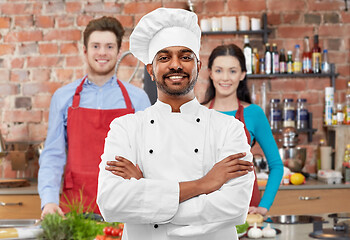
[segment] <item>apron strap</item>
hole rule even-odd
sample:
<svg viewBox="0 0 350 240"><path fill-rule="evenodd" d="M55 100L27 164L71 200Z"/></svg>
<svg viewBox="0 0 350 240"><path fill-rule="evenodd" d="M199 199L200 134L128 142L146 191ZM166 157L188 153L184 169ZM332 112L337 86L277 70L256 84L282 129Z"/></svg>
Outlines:
<svg viewBox="0 0 350 240"><path fill-rule="evenodd" d="M117 81L121 89L126 105L126 108L129 109L133 109L132 106L132 104L128 93L125 87L120 80L117 79Z"/></svg>
<svg viewBox="0 0 350 240"><path fill-rule="evenodd" d="M243 104L242 106L240 102L237 98L238 104L239 106L235 116L235 118L242 122L244 125L245 134L246 134L249 146L251 143L251 139L249 131L247 130L244 118L244 109Z"/></svg>
<svg viewBox="0 0 350 240"><path fill-rule="evenodd" d="M72 108L77 108L79 107L80 99L80 92L82 91L83 87L83 85L87 77L87 75L85 75L85 76L82 80L78 87L77 87L74 95L73 98Z"/></svg>

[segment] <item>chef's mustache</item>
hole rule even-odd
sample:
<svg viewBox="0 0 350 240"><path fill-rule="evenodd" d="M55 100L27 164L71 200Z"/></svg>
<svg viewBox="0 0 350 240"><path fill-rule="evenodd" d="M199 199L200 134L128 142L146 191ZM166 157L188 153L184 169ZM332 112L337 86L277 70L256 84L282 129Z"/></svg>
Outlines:
<svg viewBox="0 0 350 240"><path fill-rule="evenodd" d="M162 75L164 76L161 77L165 78L172 74L182 74L186 76L187 77L189 77L189 74L184 72L182 69L176 69L178 70L172 69L174 70L171 70L168 72Z"/></svg>

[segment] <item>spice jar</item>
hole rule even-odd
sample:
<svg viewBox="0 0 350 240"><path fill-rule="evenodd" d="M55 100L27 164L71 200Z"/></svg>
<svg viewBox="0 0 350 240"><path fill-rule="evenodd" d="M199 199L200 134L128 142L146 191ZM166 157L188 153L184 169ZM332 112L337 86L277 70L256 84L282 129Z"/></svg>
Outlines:
<svg viewBox="0 0 350 240"><path fill-rule="evenodd" d="M280 101L280 99L272 99L271 98L270 103L269 120L271 128L271 130L280 130L282 127L282 111Z"/></svg>
<svg viewBox="0 0 350 240"><path fill-rule="evenodd" d="M308 115L307 104L307 100L303 98L301 99L297 99L297 103L296 120L296 125L297 129L307 129L308 127Z"/></svg>
<svg viewBox="0 0 350 240"><path fill-rule="evenodd" d="M283 112L283 127L295 127L295 108L293 99L284 99Z"/></svg>

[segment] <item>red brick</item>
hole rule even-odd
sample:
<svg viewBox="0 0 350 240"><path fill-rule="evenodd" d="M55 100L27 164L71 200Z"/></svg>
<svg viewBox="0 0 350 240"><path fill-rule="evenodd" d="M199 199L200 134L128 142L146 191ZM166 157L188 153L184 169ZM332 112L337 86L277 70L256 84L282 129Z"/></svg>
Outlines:
<svg viewBox="0 0 350 240"><path fill-rule="evenodd" d="M61 13L65 13L65 3L63 2L59 2L47 1L45 2L44 3L45 7L44 8L45 11L42 12L46 13L54 14Z"/></svg>
<svg viewBox="0 0 350 240"><path fill-rule="evenodd" d="M124 14L141 14L145 15L145 14L150 12L162 6L160 2L151 2L140 4L136 2L131 2L129 3L125 3L124 6Z"/></svg>
<svg viewBox="0 0 350 240"><path fill-rule="evenodd" d="M329 78L309 78L307 82L306 89L308 89L324 91L325 87L329 87L330 86L330 82Z"/></svg>
<svg viewBox="0 0 350 240"><path fill-rule="evenodd" d="M82 4L83 3L77 2L66 2L66 12L71 13L79 13L81 12Z"/></svg>
<svg viewBox="0 0 350 240"><path fill-rule="evenodd" d="M51 69L46 69L48 68L42 69L44 68L41 68L37 69L32 69L31 72L30 78L32 82L49 82L51 79Z"/></svg>
<svg viewBox="0 0 350 240"><path fill-rule="evenodd" d="M225 9L225 2L223 1L208 1L204 3L204 7L206 10L206 12L210 12L223 13ZM229 8L230 10L230 7Z"/></svg>
<svg viewBox="0 0 350 240"><path fill-rule="evenodd" d="M36 15L40 15L42 12L43 7L43 3L38 1L35 1L33 4L32 9L33 7L32 12L32 14Z"/></svg>
<svg viewBox="0 0 350 240"><path fill-rule="evenodd" d="M29 137L27 124L11 124L9 131L9 133L7 136L6 140L9 141L25 141L29 140Z"/></svg>
<svg viewBox="0 0 350 240"><path fill-rule="evenodd" d="M31 43L23 43L18 46L18 54L21 55L30 55L38 53L38 43L34 42L36 43L29 42Z"/></svg>
<svg viewBox="0 0 350 240"><path fill-rule="evenodd" d="M50 16L36 16L36 26L40 28L53 28L55 23L54 20L54 18Z"/></svg>
<svg viewBox="0 0 350 240"><path fill-rule="evenodd" d="M282 22L285 24L292 24L301 23L302 21L302 15L303 17L302 13L298 12L300 13L288 13L282 14L282 20L283 18Z"/></svg>
<svg viewBox="0 0 350 240"><path fill-rule="evenodd" d="M0 83L4 83L9 81L10 79L10 73L9 69L0 69L0 74L1 78L0 79Z"/></svg>
<svg viewBox="0 0 350 240"><path fill-rule="evenodd" d="M52 95L50 94L39 94L41 95L36 95L32 97L32 107L35 109L44 109L48 110L49 109Z"/></svg>
<svg viewBox="0 0 350 240"><path fill-rule="evenodd" d="M294 92L302 91L306 89L306 82L302 79L275 79L271 80L271 91L279 91L287 93Z"/></svg>
<svg viewBox="0 0 350 240"><path fill-rule="evenodd" d="M47 124L43 126L42 123L30 123L28 124L29 138L33 141L41 141L45 140L47 133Z"/></svg>
<svg viewBox="0 0 350 240"><path fill-rule="evenodd" d="M14 21L15 26L18 27L24 28L26 27L30 27L34 25L33 16L15 16Z"/></svg>
<svg viewBox="0 0 350 240"><path fill-rule="evenodd" d="M327 36L338 37L350 36L350 25L321 25L319 28L319 35L327 37Z"/></svg>
<svg viewBox="0 0 350 240"><path fill-rule="evenodd" d="M0 56L3 55L13 54L15 50L15 45L11 44L0 44Z"/></svg>
<svg viewBox="0 0 350 240"><path fill-rule="evenodd" d="M74 16L61 16L57 18L56 17L56 22L59 24L57 24L59 28L62 28L74 26L75 19Z"/></svg>
<svg viewBox="0 0 350 240"><path fill-rule="evenodd" d="M268 13L267 16L267 20L268 24L273 25L278 25L282 23L281 18L281 14L279 13Z"/></svg>
<svg viewBox="0 0 350 240"><path fill-rule="evenodd" d="M347 65L342 65L337 67L337 71L340 75L341 76L345 76L343 77L348 76L350 76L350 69L349 64L345 64Z"/></svg>
<svg viewBox="0 0 350 240"><path fill-rule="evenodd" d="M27 67L58 67L62 66L62 58L58 57L50 57L42 56L39 56L35 57L28 57L27 60Z"/></svg>
<svg viewBox="0 0 350 240"><path fill-rule="evenodd" d="M4 111L4 121L7 122L40 122L42 116L41 111L35 111L33 110L29 111L25 109L23 110L8 110Z"/></svg>
<svg viewBox="0 0 350 240"><path fill-rule="evenodd" d="M189 9L189 7L187 1L180 2L176 1L171 1L173 2L165 2L163 3L163 7L168 8L176 8L185 9ZM196 13L198 12L196 11L195 11Z"/></svg>
<svg viewBox="0 0 350 240"><path fill-rule="evenodd" d="M36 31L31 31L13 32L9 32L4 38L4 42L30 42L41 41L42 39L42 32L39 30L34 30Z"/></svg>
<svg viewBox="0 0 350 240"><path fill-rule="evenodd" d="M279 26L277 29L277 36L281 38L302 38L305 36L309 36L313 35L313 27L311 26Z"/></svg>
<svg viewBox="0 0 350 240"><path fill-rule="evenodd" d="M344 2L345 1L324 0L321 1L317 0L308 0L308 9L310 12L313 11L338 11L344 8L345 7Z"/></svg>
<svg viewBox="0 0 350 240"><path fill-rule="evenodd" d="M25 60L26 59L20 58L13 58L11 61L11 68L23 68Z"/></svg>
<svg viewBox="0 0 350 240"><path fill-rule="evenodd" d="M19 93L19 89L17 84L11 84L5 83L7 84L0 83L0 95L3 96L9 96L14 95Z"/></svg>
<svg viewBox="0 0 350 240"><path fill-rule="evenodd" d="M62 82L67 81L71 81L76 80L72 77L74 77L74 71L71 69L65 69L61 68L63 69L56 69L55 72L56 76L58 81Z"/></svg>
<svg viewBox="0 0 350 240"><path fill-rule="evenodd" d="M115 16L117 20L121 23L124 28L132 28L134 25L134 20L132 16L122 15L117 15L119 16Z"/></svg>
<svg viewBox="0 0 350 240"><path fill-rule="evenodd" d="M81 39L81 36L82 34L80 30L72 29L74 30L52 30L45 34L44 39L45 41L58 40L77 41Z"/></svg>
<svg viewBox="0 0 350 240"><path fill-rule="evenodd" d="M12 70L11 73L10 77L10 81L15 82L24 82L29 80L29 71L25 70Z"/></svg>
<svg viewBox="0 0 350 240"><path fill-rule="evenodd" d="M344 63L344 58L345 60L347 56L347 52L341 51L329 51L329 58L331 62L336 64L336 68L339 68L337 67L341 66L339 65Z"/></svg>
<svg viewBox="0 0 350 240"><path fill-rule="evenodd" d="M26 96L33 96L38 94L38 93L42 94L46 93L53 94L58 88L62 86L62 83L56 82L39 82L37 83L27 83L23 85L23 95Z"/></svg>
<svg viewBox="0 0 350 240"><path fill-rule="evenodd" d="M79 51L77 43L62 43L60 49L60 53L63 54L69 54L69 55L73 54L77 54Z"/></svg>
<svg viewBox="0 0 350 240"><path fill-rule="evenodd" d="M83 66L84 63L82 57L80 56L67 56L66 59L66 67L79 67Z"/></svg>
<svg viewBox="0 0 350 240"><path fill-rule="evenodd" d="M43 55L52 54L57 54L58 52L58 47L56 43L42 43L40 44L39 45L39 53Z"/></svg>
<svg viewBox="0 0 350 240"><path fill-rule="evenodd" d="M278 0L267 0L267 9L272 12L277 11L275 12L288 11L304 11L306 7L306 4L304 0L282 0L284 1Z"/></svg>
<svg viewBox="0 0 350 240"><path fill-rule="evenodd" d="M119 15L122 11L121 8L121 4L119 4L116 2L106 2L104 5L104 12L106 12L114 14L118 13Z"/></svg>
<svg viewBox="0 0 350 240"><path fill-rule="evenodd" d="M347 12L343 11L341 13L341 17L343 21L341 22L346 23L350 23L350 13L348 10ZM0 24L1 27L1 23ZM1 22L1 19L0 21Z"/></svg>
<svg viewBox="0 0 350 240"><path fill-rule="evenodd" d="M267 8L265 0L228 0L227 4L228 6L228 11L231 12L237 13L249 11L249 12L254 11L266 11L266 7Z"/></svg>
<svg viewBox="0 0 350 240"><path fill-rule="evenodd" d="M2 3L4 4L0 5L2 14L5 15L19 15L30 14L32 10L31 4L25 4L17 3L19 4L11 3Z"/></svg>
<svg viewBox="0 0 350 240"><path fill-rule="evenodd" d="M77 26L83 26L84 28L84 30L87 25L93 18L92 16L84 15L80 15L78 16L77 17Z"/></svg>
<svg viewBox="0 0 350 240"><path fill-rule="evenodd" d="M75 72L74 79L78 79L84 77L86 75L86 71L82 69L77 69L73 71ZM67 81L69 82L65 82L68 83L72 81Z"/></svg>
<svg viewBox="0 0 350 240"><path fill-rule="evenodd" d="M120 66L135 67L137 63L137 57L136 59L133 55L129 54L130 55L125 56L121 62L120 61Z"/></svg>
<svg viewBox="0 0 350 240"><path fill-rule="evenodd" d="M10 27L10 23L11 19L8 17L0 17L0 28L8 28Z"/></svg>

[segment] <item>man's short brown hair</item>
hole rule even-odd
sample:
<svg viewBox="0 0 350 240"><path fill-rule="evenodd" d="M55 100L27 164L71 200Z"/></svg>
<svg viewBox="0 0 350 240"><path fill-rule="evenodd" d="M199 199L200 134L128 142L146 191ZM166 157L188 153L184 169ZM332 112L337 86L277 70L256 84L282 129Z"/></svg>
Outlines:
<svg viewBox="0 0 350 240"><path fill-rule="evenodd" d="M84 46L87 48L88 43L90 35L95 31L108 31L112 32L116 35L117 41L118 49L120 49L124 32L125 32L123 27L119 21L115 18L105 16L100 18L92 20L89 22L84 32Z"/></svg>

